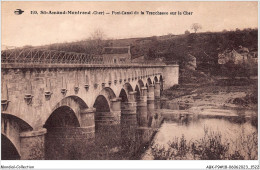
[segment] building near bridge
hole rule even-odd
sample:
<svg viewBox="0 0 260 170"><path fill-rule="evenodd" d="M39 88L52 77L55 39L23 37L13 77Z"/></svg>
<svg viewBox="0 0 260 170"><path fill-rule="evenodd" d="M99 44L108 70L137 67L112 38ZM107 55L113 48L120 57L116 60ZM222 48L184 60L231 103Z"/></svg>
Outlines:
<svg viewBox="0 0 260 170"><path fill-rule="evenodd" d="M103 49L102 56L103 60L105 64L117 64L130 63L131 61L131 57L130 46L126 46L128 47L106 47Z"/></svg>
<svg viewBox="0 0 260 170"><path fill-rule="evenodd" d="M233 49L234 50L227 50L222 53L219 53L218 56L218 63L221 64L225 64L230 61L231 61L235 64L243 64L247 63L253 64L257 64L258 57L257 52L253 51L249 52L248 48L242 47L242 45L238 51L237 49L237 51Z"/></svg>
<svg viewBox="0 0 260 170"><path fill-rule="evenodd" d="M225 64L230 61L234 62L234 64L240 64L246 61L244 60L247 60L247 56L242 55L235 50L234 49L232 50L227 50L222 53L218 54L218 63L221 64Z"/></svg>

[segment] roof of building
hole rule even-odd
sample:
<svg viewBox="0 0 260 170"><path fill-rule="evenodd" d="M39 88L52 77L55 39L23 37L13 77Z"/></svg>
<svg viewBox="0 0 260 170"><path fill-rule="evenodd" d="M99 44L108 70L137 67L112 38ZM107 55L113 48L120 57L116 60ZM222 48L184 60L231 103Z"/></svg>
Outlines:
<svg viewBox="0 0 260 170"><path fill-rule="evenodd" d="M105 47L103 50L103 54L124 54L129 52L129 47Z"/></svg>

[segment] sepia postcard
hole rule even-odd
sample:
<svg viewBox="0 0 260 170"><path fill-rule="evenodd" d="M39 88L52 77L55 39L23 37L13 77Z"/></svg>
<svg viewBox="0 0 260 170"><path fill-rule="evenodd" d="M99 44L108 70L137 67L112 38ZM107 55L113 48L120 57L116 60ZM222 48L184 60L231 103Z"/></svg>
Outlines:
<svg viewBox="0 0 260 170"><path fill-rule="evenodd" d="M259 169L258 138L258 1L94 1L1 1L1 169L155 169Z"/></svg>

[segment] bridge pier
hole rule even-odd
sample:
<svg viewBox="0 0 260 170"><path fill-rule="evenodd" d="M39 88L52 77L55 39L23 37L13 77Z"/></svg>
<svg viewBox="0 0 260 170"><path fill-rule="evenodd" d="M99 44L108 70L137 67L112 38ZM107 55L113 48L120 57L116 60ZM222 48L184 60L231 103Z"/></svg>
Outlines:
<svg viewBox="0 0 260 170"><path fill-rule="evenodd" d="M147 87L142 87L140 91L140 96L139 100L137 104L137 106L147 106Z"/></svg>
<svg viewBox="0 0 260 170"><path fill-rule="evenodd" d="M84 128L85 134L88 134L85 139L89 140L94 139L95 135L95 115L96 109L94 108L88 108L86 109L81 111L81 128Z"/></svg>
<svg viewBox="0 0 260 170"><path fill-rule="evenodd" d="M152 84L151 83L148 87L148 93L147 100L149 101L150 100L154 100L155 98L155 86Z"/></svg>
<svg viewBox="0 0 260 170"><path fill-rule="evenodd" d="M148 119L147 105L145 106L138 106L137 108L137 112L138 122L139 126L143 127L147 127L148 125L148 121L147 117Z"/></svg>
<svg viewBox="0 0 260 170"><path fill-rule="evenodd" d="M128 102L121 103L122 107L123 105L122 110L123 108L122 112L122 115L131 114L137 115L136 114L136 110L137 104L135 96L137 92L135 91L131 91L133 92L129 92L128 97L129 95L128 100Z"/></svg>
<svg viewBox="0 0 260 170"><path fill-rule="evenodd" d="M154 91L155 99L159 99L160 97L160 90L161 92L160 87L161 89L160 85L161 87L160 82L155 82L155 87L154 88L155 90Z"/></svg>
<svg viewBox="0 0 260 170"><path fill-rule="evenodd" d="M147 104L148 114L148 118L152 117L154 115L155 105L155 100L148 100Z"/></svg>
<svg viewBox="0 0 260 170"><path fill-rule="evenodd" d="M110 100L111 102L111 106L110 111L111 109L111 114L113 117L114 122L112 123L116 124L120 124L121 116L121 98L115 98Z"/></svg>
<svg viewBox="0 0 260 170"><path fill-rule="evenodd" d="M140 126L147 126L148 122L147 121L147 87L142 87L140 93L140 98L137 104L137 114L139 125Z"/></svg>
<svg viewBox="0 0 260 170"><path fill-rule="evenodd" d="M21 160L41 160L45 159L45 135L47 131L45 128L43 128L41 129L32 131L24 132L20 133L20 146Z"/></svg>
<svg viewBox="0 0 260 170"><path fill-rule="evenodd" d="M114 99L110 99L110 106L109 110L106 110L107 108L104 110L103 111L104 107L103 105L102 107L102 103L99 103L100 106L97 107L99 107L99 111L98 108L95 114L95 122L96 130L101 124L101 126L106 125L113 125L120 124L121 116L121 98L112 98Z"/></svg>
<svg viewBox="0 0 260 170"><path fill-rule="evenodd" d="M155 100L155 85L151 84L148 87L148 97L147 102L148 116L147 114L148 118L147 116L148 120L148 124L149 126L151 125L152 117L154 116Z"/></svg>
<svg viewBox="0 0 260 170"><path fill-rule="evenodd" d="M153 128L151 128L152 118L153 113L154 109L154 100L147 100L146 106L139 106L138 108L138 112L139 114L138 119L139 127L137 128L137 132L136 136L137 140L138 141L140 145L136 148L141 148L145 146L150 139L153 133Z"/></svg>
<svg viewBox="0 0 260 170"><path fill-rule="evenodd" d="M155 99L155 109L161 109L161 103L160 99Z"/></svg>

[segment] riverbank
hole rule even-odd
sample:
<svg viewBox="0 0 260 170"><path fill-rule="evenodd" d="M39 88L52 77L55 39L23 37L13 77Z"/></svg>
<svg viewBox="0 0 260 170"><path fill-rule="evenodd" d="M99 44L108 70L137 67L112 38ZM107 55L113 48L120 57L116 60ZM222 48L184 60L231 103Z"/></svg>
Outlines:
<svg viewBox="0 0 260 170"><path fill-rule="evenodd" d="M177 103L181 106L187 106L183 109L191 108L191 107L195 108L199 111L201 111L200 106L213 106L225 108L228 107L239 107L249 109L257 109L258 99L258 84L257 79L238 78L234 79L228 79L224 77L211 77L207 75L198 73L194 73L194 70L191 75L182 77L181 85L176 85L169 89L163 92L163 96L171 103Z"/></svg>
<svg viewBox="0 0 260 170"><path fill-rule="evenodd" d="M164 91L161 102L162 106L161 112L165 120L162 126L159 130L147 151L143 154L142 159L146 160L155 159L179 159L183 160L196 159L257 159L257 149L253 152L250 148L258 148L254 141L257 141L258 118L257 105L258 98L257 85L257 79L249 79L243 78L229 79L221 77L210 77L204 74L197 79L193 75L180 83L181 84ZM208 133L204 133L205 128L209 128L210 133L217 134L223 138L221 139L217 136L208 136ZM195 141L207 140L208 145L200 149L200 143ZM218 144L215 148L211 148L210 141L214 141ZM226 151L222 153L220 148L226 148ZM196 152L202 149L204 152ZM207 151L213 150L212 153ZM175 142L177 138L179 141ZM203 153L203 155L196 154ZM210 155L205 156L206 153ZM251 152L254 156L250 155ZM223 141L229 141L229 143Z"/></svg>

